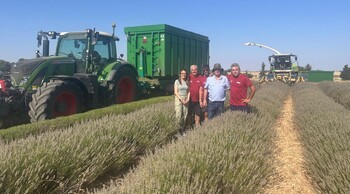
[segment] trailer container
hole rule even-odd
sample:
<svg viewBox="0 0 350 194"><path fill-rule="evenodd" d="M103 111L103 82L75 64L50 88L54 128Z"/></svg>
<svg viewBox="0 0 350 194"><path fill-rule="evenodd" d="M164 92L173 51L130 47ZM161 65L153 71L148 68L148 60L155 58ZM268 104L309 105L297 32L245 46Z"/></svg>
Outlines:
<svg viewBox="0 0 350 194"><path fill-rule="evenodd" d="M184 68L188 70L192 64L198 65L199 73L202 65L209 64L209 41L208 37L165 24L160 24L158 25L148 25L142 26L126 27L124 31L127 37L127 61L133 65L134 65L137 70L138 74L141 78L158 79L161 88L169 87L173 88L168 84L172 84L177 77L180 70Z"/></svg>
<svg viewBox="0 0 350 194"><path fill-rule="evenodd" d="M334 71L321 71L318 70L314 71L309 71L307 74L307 81L312 82L330 81L334 81L333 80Z"/></svg>

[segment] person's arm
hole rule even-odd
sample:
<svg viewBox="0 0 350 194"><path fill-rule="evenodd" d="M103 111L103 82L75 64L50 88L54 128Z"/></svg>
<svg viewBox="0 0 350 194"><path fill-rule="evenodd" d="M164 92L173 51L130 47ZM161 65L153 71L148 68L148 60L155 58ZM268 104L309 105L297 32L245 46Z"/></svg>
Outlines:
<svg viewBox="0 0 350 194"><path fill-rule="evenodd" d="M244 103L248 103L253 99L256 89L254 85L252 85L248 88L250 89L249 96L248 98L244 99L243 100Z"/></svg>
<svg viewBox="0 0 350 194"><path fill-rule="evenodd" d="M176 82L175 81L174 88L174 94L176 98L178 98L181 103L182 101L182 100L178 93L178 86Z"/></svg>
<svg viewBox="0 0 350 194"><path fill-rule="evenodd" d="M203 107L203 103L204 89L202 85L201 85L199 89L199 99L200 107Z"/></svg>
<svg viewBox="0 0 350 194"><path fill-rule="evenodd" d="M187 97L184 103L182 104L187 104L189 102L190 98L190 92L188 92Z"/></svg>
<svg viewBox="0 0 350 194"><path fill-rule="evenodd" d="M204 92L203 103L203 107L207 106L207 105L208 101L207 103L208 89L206 88L204 88Z"/></svg>

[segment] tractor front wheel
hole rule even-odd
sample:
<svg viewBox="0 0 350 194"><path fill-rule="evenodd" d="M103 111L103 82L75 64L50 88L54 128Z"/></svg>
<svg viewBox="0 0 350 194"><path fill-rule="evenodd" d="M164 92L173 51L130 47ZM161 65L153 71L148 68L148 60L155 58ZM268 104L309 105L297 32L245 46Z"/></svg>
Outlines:
<svg viewBox="0 0 350 194"><path fill-rule="evenodd" d="M130 102L135 100L137 95L137 76L135 72L134 72L130 69L126 67L122 67L118 72L116 76L115 82L114 95L114 101L116 104L120 104Z"/></svg>
<svg viewBox="0 0 350 194"><path fill-rule="evenodd" d="M30 108L29 115L31 119L29 120L33 123L43 120L57 118L55 117L68 116L74 114L79 113L83 111L83 95L80 88L72 82L59 80L51 80L50 82L44 83L42 87L38 88L37 92L32 95L32 100L29 105Z"/></svg>

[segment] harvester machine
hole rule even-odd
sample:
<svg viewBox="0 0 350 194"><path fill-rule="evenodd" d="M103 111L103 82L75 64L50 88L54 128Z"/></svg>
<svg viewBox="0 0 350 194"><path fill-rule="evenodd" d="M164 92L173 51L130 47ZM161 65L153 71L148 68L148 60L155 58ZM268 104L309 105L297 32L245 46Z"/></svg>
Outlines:
<svg viewBox="0 0 350 194"><path fill-rule="evenodd" d="M290 85L291 85L298 82L302 82L304 81L303 77L299 75L298 64L297 56L293 54L283 54L276 50L276 49L263 45L255 43L251 43L249 42L244 44L247 46L257 46L261 48L265 48L271 50L275 52L276 53L272 55L268 57L268 58L270 65L270 70L267 75L263 75L260 79L259 82L261 83L278 80L286 83Z"/></svg>

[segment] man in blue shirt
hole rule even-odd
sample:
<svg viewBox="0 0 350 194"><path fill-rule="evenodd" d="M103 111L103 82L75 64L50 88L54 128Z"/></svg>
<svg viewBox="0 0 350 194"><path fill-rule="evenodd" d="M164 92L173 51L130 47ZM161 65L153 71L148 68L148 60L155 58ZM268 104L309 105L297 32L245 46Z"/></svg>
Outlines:
<svg viewBox="0 0 350 194"><path fill-rule="evenodd" d="M219 115L224 112L224 102L226 98L226 90L230 87L229 84L228 80L226 76L222 75L223 69L222 69L220 64L217 62L214 66L213 71L213 75L215 76L209 77L208 76L206 83L204 87L204 98L203 102L204 106L208 106L208 118L211 119L215 116ZM207 102L207 98L209 92L209 102Z"/></svg>

